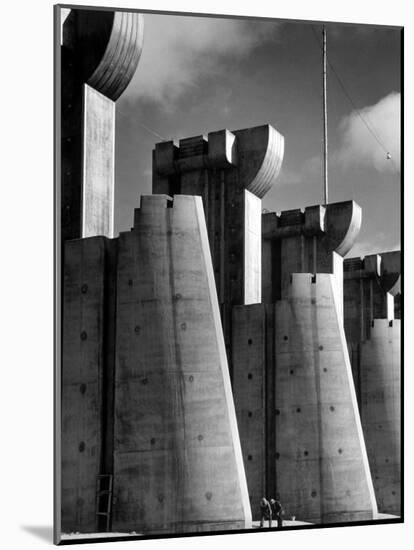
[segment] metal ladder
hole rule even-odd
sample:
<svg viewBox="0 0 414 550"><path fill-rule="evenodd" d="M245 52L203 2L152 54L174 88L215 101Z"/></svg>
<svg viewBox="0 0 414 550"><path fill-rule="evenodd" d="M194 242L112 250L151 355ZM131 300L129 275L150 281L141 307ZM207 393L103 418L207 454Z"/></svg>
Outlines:
<svg viewBox="0 0 414 550"><path fill-rule="evenodd" d="M97 532L109 532L111 520L112 496L113 477L112 474L101 474L96 476L96 524ZM104 529L102 529L102 525L104 522ZM105 522L101 521L105 518Z"/></svg>

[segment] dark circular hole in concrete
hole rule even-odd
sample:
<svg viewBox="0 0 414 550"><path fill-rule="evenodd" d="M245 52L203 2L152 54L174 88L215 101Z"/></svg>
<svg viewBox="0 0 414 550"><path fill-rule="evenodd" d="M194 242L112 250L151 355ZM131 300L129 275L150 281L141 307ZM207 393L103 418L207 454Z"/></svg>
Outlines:
<svg viewBox="0 0 414 550"><path fill-rule="evenodd" d="M87 339L87 335L86 331L82 331L80 335L81 340L83 340L83 341Z"/></svg>
<svg viewBox="0 0 414 550"><path fill-rule="evenodd" d="M323 371L326 372L327 372L327 368L324 368Z"/></svg>
<svg viewBox="0 0 414 550"><path fill-rule="evenodd" d="M85 394L87 388L86 384L82 383L80 386L80 392L81 394Z"/></svg>
<svg viewBox="0 0 414 550"><path fill-rule="evenodd" d="M252 345L252 340L250 337L248 340L248 345Z"/></svg>
<svg viewBox="0 0 414 550"><path fill-rule="evenodd" d="M319 350L323 350L323 345L320 345L319 348Z"/></svg>
<svg viewBox="0 0 414 550"><path fill-rule="evenodd" d="M253 457L251 456L253 455L248 455L248 460L251 461Z"/></svg>
<svg viewBox="0 0 414 550"><path fill-rule="evenodd" d="M300 413L301 412L301 408L299 406L296 410L297 413Z"/></svg>
<svg viewBox="0 0 414 550"><path fill-rule="evenodd" d="M150 442L152 446L153 445L156 443L156 439L155 438L151 438Z"/></svg>
<svg viewBox="0 0 414 550"><path fill-rule="evenodd" d="M340 447L338 450L339 455L340 453L341 455L343 451Z"/></svg>
<svg viewBox="0 0 414 550"><path fill-rule="evenodd" d="M317 496L317 492L316 491L312 491L311 493L311 497L314 498Z"/></svg>
<svg viewBox="0 0 414 550"><path fill-rule="evenodd" d="M135 329L134 330L136 334L139 334L141 329L140 330L140 326L135 326Z"/></svg>
<svg viewBox="0 0 414 550"><path fill-rule="evenodd" d="M128 280L128 285L131 286L133 286L133 280L131 279Z"/></svg>
<svg viewBox="0 0 414 550"><path fill-rule="evenodd" d="M276 415L280 415L280 410L278 409L276 409L275 413L276 411Z"/></svg>
<svg viewBox="0 0 414 550"><path fill-rule="evenodd" d="M288 340L288 336L286 335L282 338L286 341Z"/></svg>
<svg viewBox="0 0 414 550"><path fill-rule="evenodd" d="M335 407L334 406L330 406L330 411L334 411L335 409Z"/></svg>
<svg viewBox="0 0 414 550"><path fill-rule="evenodd" d="M142 379L141 383L144 385L148 384L148 380L149 379L145 378L143 379Z"/></svg>
<svg viewBox="0 0 414 550"><path fill-rule="evenodd" d="M312 298L314 299L311 299L311 304L316 304L316 299Z"/></svg>
<svg viewBox="0 0 414 550"><path fill-rule="evenodd" d="M294 370L290 370L290 374L293 375L294 374Z"/></svg>
<svg viewBox="0 0 414 550"><path fill-rule="evenodd" d="M181 329L184 330L186 330L187 326L185 322L184 321L181 325Z"/></svg>
<svg viewBox="0 0 414 550"><path fill-rule="evenodd" d="M250 379L250 381L253 377L251 373L248 374L248 379Z"/></svg>
<svg viewBox="0 0 414 550"><path fill-rule="evenodd" d="M278 453L276 453L276 459L277 461L280 457L280 454Z"/></svg>
<svg viewBox="0 0 414 550"><path fill-rule="evenodd" d="M392 491L392 495L395 495L397 493L394 491Z"/></svg>
<svg viewBox="0 0 414 550"><path fill-rule="evenodd" d="M189 377L189 381L192 382L194 381L194 379L193 375L190 375Z"/></svg>
<svg viewBox="0 0 414 550"><path fill-rule="evenodd" d="M201 435L198 435L197 439L200 441L204 440L203 439L203 435L199 434Z"/></svg>
<svg viewBox="0 0 414 550"><path fill-rule="evenodd" d="M308 454L308 451L305 450L304 452L304 456L308 456L309 452Z"/></svg>
<svg viewBox="0 0 414 550"><path fill-rule="evenodd" d="M87 293L88 289L88 285L87 284L83 284L81 287L81 291L83 294Z"/></svg>
<svg viewBox="0 0 414 550"><path fill-rule="evenodd" d="M212 498L212 493L210 492L206 492L205 495L207 500L211 500Z"/></svg>
<svg viewBox="0 0 414 550"><path fill-rule="evenodd" d="M182 299L180 298L182 297L180 293L176 293L178 294L174 294L176 295L174 296L176 300Z"/></svg>
<svg viewBox="0 0 414 550"><path fill-rule="evenodd" d="M389 459L385 459L385 462L388 463L389 461Z"/></svg>
<svg viewBox="0 0 414 550"><path fill-rule="evenodd" d="M252 417L252 412L250 411L248 411L248 417L252 418L250 417Z"/></svg>
<svg viewBox="0 0 414 550"><path fill-rule="evenodd" d="M84 442L83 441L79 443L79 452L83 452L84 451L86 446Z"/></svg>

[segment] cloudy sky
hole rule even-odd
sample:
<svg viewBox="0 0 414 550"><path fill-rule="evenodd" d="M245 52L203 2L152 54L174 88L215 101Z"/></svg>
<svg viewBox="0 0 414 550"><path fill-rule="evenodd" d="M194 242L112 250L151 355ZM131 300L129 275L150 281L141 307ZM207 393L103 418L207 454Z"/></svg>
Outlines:
<svg viewBox="0 0 414 550"><path fill-rule="evenodd" d="M140 194L151 192L151 152L155 143L164 139L178 139L225 128L233 130L269 123L285 136L285 156L282 171L273 188L263 200L263 208L276 211L323 203L322 125L321 51L321 27L316 24L288 23L269 20L242 20L145 14L145 34L143 52L136 74L117 104L116 181L116 232L130 229L133 218L133 207L138 206ZM330 202L353 199L363 208L363 223L359 238L350 256L398 248L400 244L400 93L401 89L400 32L393 28L328 24L327 29L328 59L335 72L328 67L329 192Z"/></svg>

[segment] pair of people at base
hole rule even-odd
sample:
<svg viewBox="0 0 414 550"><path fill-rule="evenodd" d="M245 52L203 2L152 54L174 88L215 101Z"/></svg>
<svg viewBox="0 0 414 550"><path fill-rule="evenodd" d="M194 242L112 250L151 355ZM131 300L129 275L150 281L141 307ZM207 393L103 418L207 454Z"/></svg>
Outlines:
<svg viewBox="0 0 414 550"><path fill-rule="evenodd" d="M261 500L260 505L261 516L260 525L261 529L264 525L265 521L269 521L269 528L273 527L272 526L272 520L273 518L277 520L277 527L279 528L283 527L283 519L282 517L284 512L281 504L279 500L274 499L270 499L270 503L264 496Z"/></svg>

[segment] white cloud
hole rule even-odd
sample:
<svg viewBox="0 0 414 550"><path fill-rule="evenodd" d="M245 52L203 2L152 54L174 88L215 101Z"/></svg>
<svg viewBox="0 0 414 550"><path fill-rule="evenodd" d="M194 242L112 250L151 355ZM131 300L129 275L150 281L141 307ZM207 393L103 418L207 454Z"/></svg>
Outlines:
<svg viewBox="0 0 414 550"><path fill-rule="evenodd" d="M356 111L343 118L340 124L341 144L340 148L333 157L345 168L352 166L366 166L373 167L380 172L394 172L400 169L400 110L401 98L400 93L392 92L374 105L359 109L362 117L374 132L383 146L381 146L369 130L364 122ZM391 154L391 159L387 159L387 153Z"/></svg>
<svg viewBox="0 0 414 550"><path fill-rule="evenodd" d="M241 62L246 55L265 40L276 36L278 24L272 21L254 22L241 20L157 15L145 15L144 45L137 71L125 94L129 99L141 97L151 101L164 102L166 107L177 99L184 92L191 90L202 76L218 74L223 70L219 63L225 59L230 62Z"/></svg>

